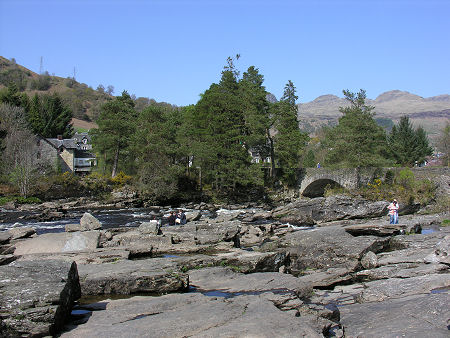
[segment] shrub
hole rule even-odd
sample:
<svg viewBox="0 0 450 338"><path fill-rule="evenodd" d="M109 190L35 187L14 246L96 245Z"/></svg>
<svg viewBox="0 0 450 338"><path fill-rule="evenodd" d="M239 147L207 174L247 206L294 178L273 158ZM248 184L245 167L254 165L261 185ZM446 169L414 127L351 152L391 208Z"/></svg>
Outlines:
<svg viewBox="0 0 450 338"><path fill-rule="evenodd" d="M87 189L90 194L96 195L111 191L111 180L109 176L94 172L87 176L82 179L82 185Z"/></svg>
<svg viewBox="0 0 450 338"><path fill-rule="evenodd" d="M111 179L112 184L116 186L117 187L121 187L127 184L131 183L132 177L133 176L126 175L124 172L120 171L115 177Z"/></svg>

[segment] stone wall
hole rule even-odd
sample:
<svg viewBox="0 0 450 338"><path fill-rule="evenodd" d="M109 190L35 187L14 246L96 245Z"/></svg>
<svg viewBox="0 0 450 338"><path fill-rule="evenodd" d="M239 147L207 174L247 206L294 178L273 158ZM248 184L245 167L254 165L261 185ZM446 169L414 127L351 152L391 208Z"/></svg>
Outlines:
<svg viewBox="0 0 450 338"><path fill-rule="evenodd" d="M62 164L61 168L63 172L70 171L70 172L74 172L74 152L72 149L68 149L62 148L62 150L59 155L60 155L61 160Z"/></svg>

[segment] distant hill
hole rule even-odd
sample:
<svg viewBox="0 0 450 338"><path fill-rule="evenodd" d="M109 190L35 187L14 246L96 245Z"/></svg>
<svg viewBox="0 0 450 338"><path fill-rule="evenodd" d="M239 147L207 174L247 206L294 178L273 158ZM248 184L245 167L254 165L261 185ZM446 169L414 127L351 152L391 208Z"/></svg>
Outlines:
<svg viewBox="0 0 450 338"><path fill-rule="evenodd" d="M393 90L381 94L374 100L368 99L366 103L375 106L375 118L390 119L396 124L401 116L405 115L409 116L410 120L416 127L421 125L428 134L432 142L435 141L446 122L450 120L450 95L447 94L426 98L405 91ZM339 107L348 105L347 101L343 98L338 97L334 95L323 95L310 102L298 105L299 112L298 116L301 128L311 133L316 133L323 125L335 125L342 114L339 111Z"/></svg>
<svg viewBox="0 0 450 338"><path fill-rule="evenodd" d="M47 72L42 74L38 74L16 63L14 59L8 60L0 55L0 88L12 83L16 84L20 91L25 91L30 97L36 93L41 94L47 94L58 93L64 102L71 108L75 118L82 120L89 121L95 120L99 113L100 106L113 96L103 91L95 90L83 83L78 82L72 78L64 78L52 75Z"/></svg>
<svg viewBox="0 0 450 338"><path fill-rule="evenodd" d="M52 75L47 72L43 74L38 74L16 63L14 59L8 60L0 55L0 89L12 82L16 84L21 91L25 91L30 96L36 93L58 93L66 104L70 106L74 115L74 126L86 129L95 128L95 123L84 123L95 121L99 114L101 105L113 97L102 88L96 90L83 83L78 82L72 78L64 78ZM381 94L374 100L367 100L368 104L375 106L376 118L383 120L383 125L390 125L385 122L391 120L395 123L404 115L408 115L415 126L421 125L427 132L431 140L435 141L441 130L450 119L450 95L447 94L426 98L405 91L393 90ZM339 111L339 107L348 105L346 99L333 95L323 95L310 102L298 104L300 127L304 130L313 134L326 125L331 126L337 124L338 118L342 115ZM135 101L137 110L141 110L150 104L157 103L152 99L138 97ZM276 97L269 93L267 97L269 101L276 102Z"/></svg>

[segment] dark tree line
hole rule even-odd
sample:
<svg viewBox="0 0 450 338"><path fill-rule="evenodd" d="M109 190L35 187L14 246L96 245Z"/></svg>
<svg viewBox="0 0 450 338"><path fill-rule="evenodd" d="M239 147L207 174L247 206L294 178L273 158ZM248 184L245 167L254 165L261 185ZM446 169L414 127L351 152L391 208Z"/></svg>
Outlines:
<svg viewBox="0 0 450 338"><path fill-rule="evenodd" d="M65 105L57 94L49 95L45 94L41 95L36 94L30 98L24 93L19 91L16 85L13 84L0 91L0 103L4 103L13 106L23 108L25 115L25 119L28 123L28 127L34 134L49 138L56 137L61 134L64 138L70 138L73 134L73 128L71 124L72 115L72 111Z"/></svg>

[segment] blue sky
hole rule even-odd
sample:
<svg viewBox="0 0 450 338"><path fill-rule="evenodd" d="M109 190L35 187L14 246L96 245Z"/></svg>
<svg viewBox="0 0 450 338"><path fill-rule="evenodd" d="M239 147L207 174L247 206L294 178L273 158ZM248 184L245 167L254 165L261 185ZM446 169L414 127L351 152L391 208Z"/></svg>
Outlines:
<svg viewBox="0 0 450 338"><path fill-rule="evenodd" d="M298 102L308 102L321 95L332 94L342 97L342 89L357 91L361 88L365 89L369 98L375 98L383 92L395 89L404 90L425 97L450 93L450 1L446 0L327 0L308 1L200 0L158 0L154 1L122 0L0 0L0 54L8 59L15 58L18 63L39 73L41 56L44 70L61 77L72 76L75 68L77 80L95 88L100 84L114 86L116 96L126 89L129 93L179 105L195 104L201 95L213 82L218 82L228 56L242 55L236 65L242 74L252 64L264 75L266 89L279 98L286 83L291 80L297 88Z"/></svg>

